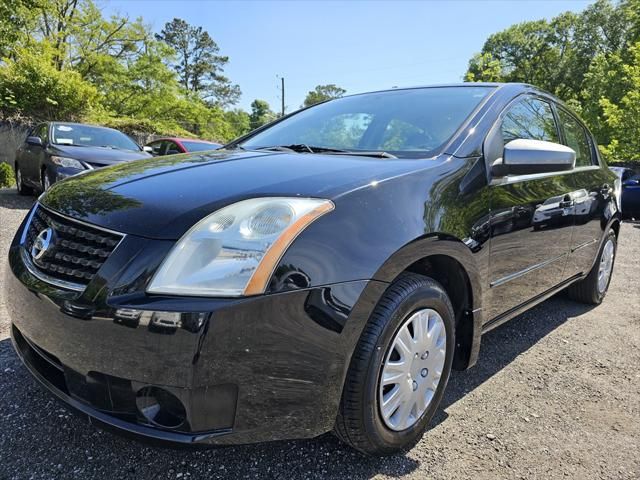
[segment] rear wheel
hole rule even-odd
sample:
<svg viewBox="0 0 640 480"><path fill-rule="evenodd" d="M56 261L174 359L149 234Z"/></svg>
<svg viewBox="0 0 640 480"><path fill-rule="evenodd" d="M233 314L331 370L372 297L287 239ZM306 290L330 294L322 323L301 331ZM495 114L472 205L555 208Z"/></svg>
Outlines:
<svg viewBox="0 0 640 480"><path fill-rule="evenodd" d="M568 295L572 299L582 303L596 305L600 304L606 295L611 279L617 248L617 239L614 231L610 229L607 233L605 240L600 248L598 257L594 265L586 278L571 285L567 290Z"/></svg>
<svg viewBox="0 0 640 480"><path fill-rule="evenodd" d="M376 307L363 332L352 358L334 431L339 438L361 452L374 455L387 455L411 448L422 437L442 398L451 370L454 346L454 312L447 294L441 285L430 278L414 274L406 274L389 287Z"/></svg>
<svg viewBox="0 0 640 480"><path fill-rule="evenodd" d="M24 185L24 181L21 170L19 164L16 163L15 168L15 177L17 193L20 195L29 195L33 194L33 190L31 188Z"/></svg>

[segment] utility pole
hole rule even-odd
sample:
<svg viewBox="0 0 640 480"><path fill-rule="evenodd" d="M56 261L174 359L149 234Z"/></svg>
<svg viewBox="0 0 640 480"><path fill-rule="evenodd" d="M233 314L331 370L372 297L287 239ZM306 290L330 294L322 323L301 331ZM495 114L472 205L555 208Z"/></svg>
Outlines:
<svg viewBox="0 0 640 480"><path fill-rule="evenodd" d="M281 116L285 116L285 81L284 77L281 77Z"/></svg>

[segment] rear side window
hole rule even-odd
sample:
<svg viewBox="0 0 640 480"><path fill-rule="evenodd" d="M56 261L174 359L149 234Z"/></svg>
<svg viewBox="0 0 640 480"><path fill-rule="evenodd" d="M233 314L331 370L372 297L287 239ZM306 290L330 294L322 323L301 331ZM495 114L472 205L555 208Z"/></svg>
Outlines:
<svg viewBox="0 0 640 480"><path fill-rule="evenodd" d="M171 141L167 141L166 155L170 155L177 154L182 153L177 145L177 144Z"/></svg>
<svg viewBox="0 0 640 480"><path fill-rule="evenodd" d="M591 144L586 129L570 114L561 109L558 109L559 116L564 132L566 140L566 144L576 152L576 167L590 166L595 164L592 152Z"/></svg>
<svg viewBox="0 0 640 480"><path fill-rule="evenodd" d="M43 143L47 143L48 139L48 126L47 124L43 124L39 126L38 126L34 134L34 135L39 137L42 141Z"/></svg>
<svg viewBox="0 0 640 480"><path fill-rule="evenodd" d="M501 129L503 140L505 144L516 139L525 139L540 140L559 143L559 138L558 131L551 107L547 102L533 98L527 98L512 106L503 119Z"/></svg>
<svg viewBox="0 0 640 480"><path fill-rule="evenodd" d="M152 153L157 156L162 154L162 153L164 149L162 148L163 142L159 141L158 142L154 142L149 144L149 145L152 149Z"/></svg>

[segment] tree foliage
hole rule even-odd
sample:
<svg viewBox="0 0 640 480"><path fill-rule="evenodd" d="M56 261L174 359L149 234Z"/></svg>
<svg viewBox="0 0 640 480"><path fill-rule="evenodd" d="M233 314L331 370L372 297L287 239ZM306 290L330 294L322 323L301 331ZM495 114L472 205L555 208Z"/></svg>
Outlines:
<svg viewBox="0 0 640 480"><path fill-rule="evenodd" d="M610 131L611 139L608 145L604 148L604 152L611 158L617 158L640 162L640 42L636 42L630 49L630 60L628 64L613 56L614 62L620 66L621 82L627 87L622 90L622 95L617 103L604 96L600 98L599 104L603 111L604 123Z"/></svg>
<svg viewBox="0 0 640 480"><path fill-rule="evenodd" d="M333 84L329 84L325 85L320 85L316 86L314 90L308 92L303 105L304 107L308 107L315 104L332 99L342 97L346 92L346 90Z"/></svg>
<svg viewBox="0 0 640 480"><path fill-rule="evenodd" d="M276 118L276 114L272 111L267 101L257 99L252 102L251 107L251 113L249 116L249 125L251 130L255 129L263 125L272 121Z"/></svg>
<svg viewBox="0 0 640 480"><path fill-rule="evenodd" d="M80 74L74 71L62 72L57 70L53 63L54 53L45 43L40 51L33 51L26 49L19 51L15 59L7 59L0 70L0 109L7 115L22 115L39 119L62 120L79 120L89 113L98 100L98 93L95 87L82 79Z"/></svg>
<svg viewBox="0 0 640 480"><path fill-rule="evenodd" d="M19 116L37 119L88 121L115 126L145 128L148 133L187 135L225 141L249 131L248 113L242 116L224 111L227 106L236 102L241 92L221 73L229 58L219 55L219 49L207 31L178 19L170 23L186 29L188 44L188 75L186 83L177 66L185 59L177 48L176 32L172 41L166 41L167 26L157 37L140 18L134 20L122 15L104 16L93 0L0 0L0 118Z"/></svg>
<svg viewBox="0 0 640 480"><path fill-rule="evenodd" d="M184 89L196 93L205 100L211 101L221 106L228 106L236 103L240 95L240 89L238 85L232 84L228 78L223 75L224 66L229 62L228 57L219 55L220 50L217 44L203 28L192 26L182 19L175 18L170 22L166 23L163 29L156 37L173 48L176 54L176 61L172 62L172 66L179 76L180 82Z"/></svg>
<svg viewBox="0 0 640 480"><path fill-rule="evenodd" d="M637 73L640 63L636 45L640 38L640 0L630 0L614 3L608 0L598 0L579 14L568 12L551 19L520 23L492 35L486 41L481 51L470 60L464 80L471 81L527 82L561 97L582 116L594 133L602 146L601 150L610 161L638 158L637 140L640 136L637 106L640 83Z"/></svg>
<svg viewBox="0 0 640 480"><path fill-rule="evenodd" d="M11 187L14 183L14 174L13 170L9 164L5 163L0 163L0 188Z"/></svg>

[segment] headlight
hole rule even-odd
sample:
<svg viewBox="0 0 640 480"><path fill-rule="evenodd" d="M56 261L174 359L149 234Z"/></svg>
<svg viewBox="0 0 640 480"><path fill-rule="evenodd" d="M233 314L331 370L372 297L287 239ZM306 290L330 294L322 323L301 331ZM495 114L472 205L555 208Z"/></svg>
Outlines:
<svg viewBox="0 0 640 480"><path fill-rule="evenodd" d="M305 198L287 198L276 197L248 199L228 206L206 217L191 228L174 246L152 279L147 289L149 293L207 296L238 296L264 293L274 268L292 241L310 224L322 215L335 209L333 203L328 200Z"/></svg>
<svg viewBox="0 0 640 480"><path fill-rule="evenodd" d="M74 168L84 170L85 166L79 161L71 158L65 157L55 156L51 156L51 161L56 164L63 167Z"/></svg>

